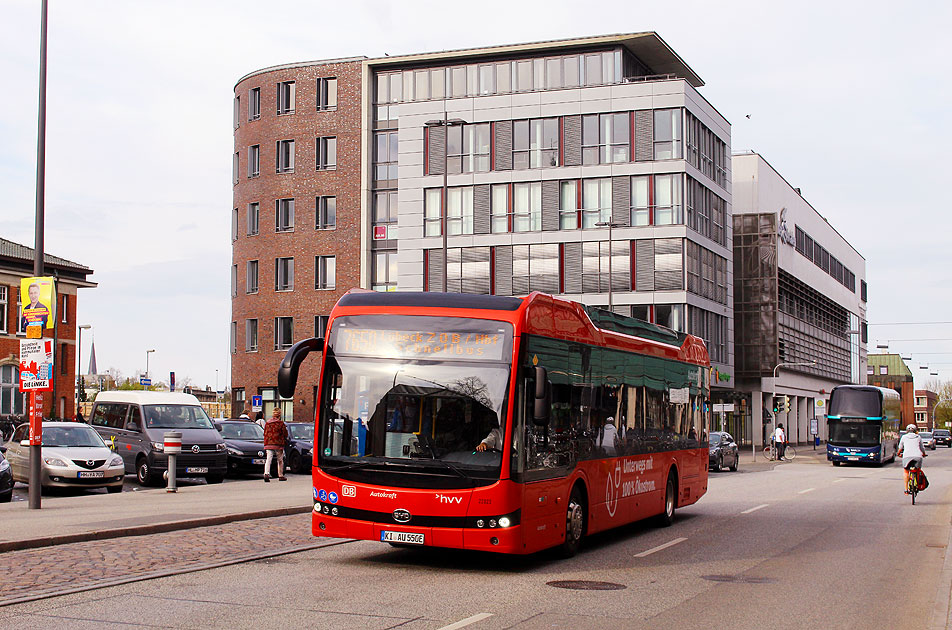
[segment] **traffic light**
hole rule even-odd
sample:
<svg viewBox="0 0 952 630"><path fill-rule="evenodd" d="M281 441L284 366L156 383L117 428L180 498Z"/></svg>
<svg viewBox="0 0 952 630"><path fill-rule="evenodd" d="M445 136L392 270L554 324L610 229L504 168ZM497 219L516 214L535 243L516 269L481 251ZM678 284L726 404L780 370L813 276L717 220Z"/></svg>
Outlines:
<svg viewBox="0 0 952 630"><path fill-rule="evenodd" d="M779 396L773 396L773 404L772 409L774 413L781 411L783 404L783 398Z"/></svg>
<svg viewBox="0 0 952 630"><path fill-rule="evenodd" d="M789 396L785 395L783 398L783 411L785 412L789 412L790 410L790 400Z"/></svg>

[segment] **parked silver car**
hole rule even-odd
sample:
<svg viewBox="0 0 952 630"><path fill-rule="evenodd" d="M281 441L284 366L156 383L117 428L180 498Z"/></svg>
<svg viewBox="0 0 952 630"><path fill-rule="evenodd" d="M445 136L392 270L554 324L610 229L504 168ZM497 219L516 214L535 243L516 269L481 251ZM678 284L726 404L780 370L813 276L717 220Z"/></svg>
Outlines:
<svg viewBox="0 0 952 630"><path fill-rule="evenodd" d="M125 472L122 458L112 452L93 428L83 423L65 422L43 422L42 470L41 483L42 487L72 487L93 488L106 487L109 493L121 492ZM21 424L14 432L12 439L8 442L6 456L9 462L15 482L28 483L30 474L29 424Z"/></svg>

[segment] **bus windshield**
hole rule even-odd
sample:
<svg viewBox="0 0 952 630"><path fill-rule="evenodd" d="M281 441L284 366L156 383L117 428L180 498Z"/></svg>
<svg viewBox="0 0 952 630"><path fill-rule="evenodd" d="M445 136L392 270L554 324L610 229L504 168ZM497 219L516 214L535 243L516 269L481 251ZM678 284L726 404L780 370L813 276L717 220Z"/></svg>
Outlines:
<svg viewBox="0 0 952 630"><path fill-rule="evenodd" d="M447 474L479 478L498 477L501 463L502 437L506 431L505 408L510 370L512 330L509 324L494 321L435 317L371 315L336 319L327 344L320 421L321 465L330 469L360 463L398 463L442 467ZM485 439L489 448L477 452L477 446Z"/></svg>
<svg viewBox="0 0 952 630"><path fill-rule="evenodd" d="M879 445L881 440L881 424L877 422L846 422L831 420L829 424L829 442L834 445L843 446L870 447Z"/></svg>

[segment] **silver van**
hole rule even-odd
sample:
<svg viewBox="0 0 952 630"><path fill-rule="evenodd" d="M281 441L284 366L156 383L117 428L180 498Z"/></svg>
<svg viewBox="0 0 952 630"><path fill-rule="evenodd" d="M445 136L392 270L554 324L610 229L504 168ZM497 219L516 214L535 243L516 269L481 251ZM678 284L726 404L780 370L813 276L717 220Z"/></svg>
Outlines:
<svg viewBox="0 0 952 630"><path fill-rule="evenodd" d="M112 449L123 458L126 472L135 474L140 484L144 486L159 484L168 468L168 458L164 451L164 435L168 430L182 433L182 453L177 457L176 472L177 477L204 477L208 483L222 483L226 472L227 461L226 445L196 397L190 394L143 391L105 391L98 394L88 421Z"/></svg>

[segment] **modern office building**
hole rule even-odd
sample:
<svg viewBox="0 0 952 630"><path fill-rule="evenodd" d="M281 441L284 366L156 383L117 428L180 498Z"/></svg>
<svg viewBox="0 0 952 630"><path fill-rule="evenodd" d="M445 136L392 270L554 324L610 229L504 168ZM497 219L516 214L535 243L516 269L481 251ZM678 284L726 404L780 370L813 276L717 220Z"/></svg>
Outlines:
<svg viewBox="0 0 952 630"><path fill-rule="evenodd" d="M78 289L95 287L96 283L86 279L94 272L85 266L47 253L44 257L45 275L55 277L57 283L54 328L43 330L43 337L53 340L55 345L54 358L53 392L44 392L43 413L45 418L73 418L75 414L76 353L78 296ZM12 416L22 418L28 411L28 395L19 391L19 372L20 340L26 338L26 330L21 317L22 299L20 292L22 278L33 277L34 249L0 237L0 419Z"/></svg>
<svg viewBox="0 0 952 630"><path fill-rule="evenodd" d="M867 364L866 266L864 257L759 154L749 153L732 156L734 214L733 219L736 389L741 398L732 418L732 429L759 445L778 422L785 424L790 441L804 443L811 439L810 422L815 416L815 400L826 399L834 385L863 382ZM772 412L774 396L789 397L789 411ZM821 417L817 427L820 439L826 438L826 427Z"/></svg>
<svg viewBox="0 0 952 630"><path fill-rule="evenodd" d="M384 291L439 291L515 295L540 290L696 334L706 339L714 368L715 398L733 388L732 232L729 124L698 91L703 81L656 33L647 32L402 56L295 63L256 71L240 79L235 89L235 151L234 155L232 377L236 406L256 393L298 419L312 418L317 375L315 361L305 368L293 401L277 399L276 366L291 342L322 332L335 299L352 286Z"/></svg>

